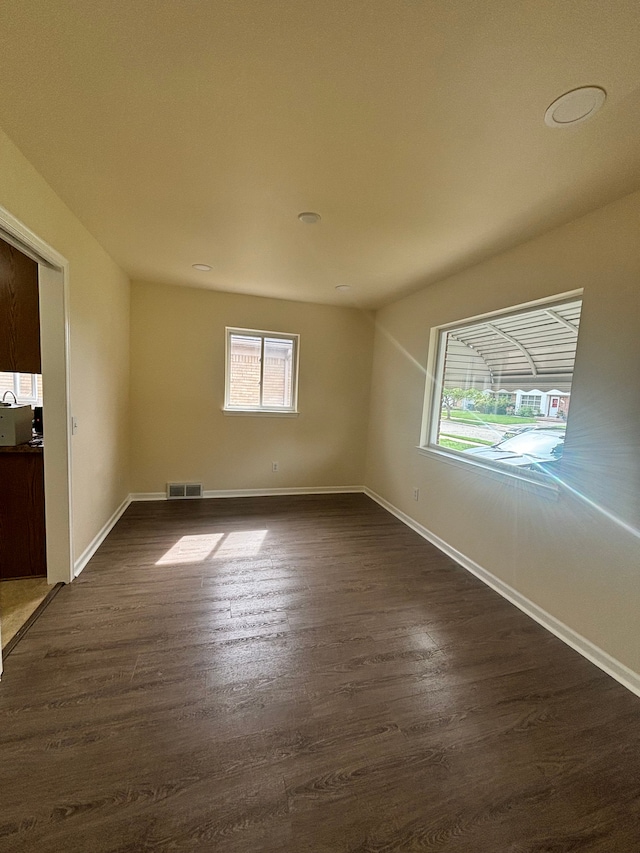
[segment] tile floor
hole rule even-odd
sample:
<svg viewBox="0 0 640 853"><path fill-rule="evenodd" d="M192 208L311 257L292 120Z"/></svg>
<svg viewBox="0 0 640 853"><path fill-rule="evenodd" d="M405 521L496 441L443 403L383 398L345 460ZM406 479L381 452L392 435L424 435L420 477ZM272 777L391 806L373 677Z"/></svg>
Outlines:
<svg viewBox="0 0 640 853"><path fill-rule="evenodd" d="M0 625L2 648L5 648L8 643L25 623L53 587L48 584L46 578L33 578L21 580L9 580L0 582Z"/></svg>

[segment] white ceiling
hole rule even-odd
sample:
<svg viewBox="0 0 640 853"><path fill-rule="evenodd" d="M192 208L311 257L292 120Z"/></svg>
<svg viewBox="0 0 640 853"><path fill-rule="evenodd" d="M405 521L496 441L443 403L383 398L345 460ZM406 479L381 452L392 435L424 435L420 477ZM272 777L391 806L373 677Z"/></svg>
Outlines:
<svg viewBox="0 0 640 853"><path fill-rule="evenodd" d="M2 0L0 34L0 125L114 258L133 278L299 300L377 306L640 188L640 5L634 0L210 0ZM582 85L599 85L609 93L604 108L592 119L571 129L551 129L544 124L544 110L559 94ZM303 210L319 211L323 221L309 227L296 219ZM191 263L211 264L209 273L194 272ZM351 292L337 293L336 284L351 284Z"/></svg>

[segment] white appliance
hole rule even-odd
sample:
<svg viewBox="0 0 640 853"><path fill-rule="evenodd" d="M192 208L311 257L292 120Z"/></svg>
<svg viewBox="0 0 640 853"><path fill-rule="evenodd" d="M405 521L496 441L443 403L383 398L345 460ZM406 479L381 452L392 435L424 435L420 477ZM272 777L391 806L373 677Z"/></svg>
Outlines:
<svg viewBox="0 0 640 853"><path fill-rule="evenodd" d="M32 426L33 412L31 406L0 403L0 446L13 446L26 443L30 441L32 437Z"/></svg>

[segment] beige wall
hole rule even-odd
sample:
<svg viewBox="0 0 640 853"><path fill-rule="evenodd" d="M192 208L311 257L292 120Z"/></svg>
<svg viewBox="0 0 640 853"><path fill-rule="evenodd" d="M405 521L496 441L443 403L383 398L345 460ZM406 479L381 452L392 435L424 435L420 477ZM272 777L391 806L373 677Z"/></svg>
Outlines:
<svg viewBox="0 0 640 853"><path fill-rule="evenodd" d="M373 331L371 318L355 309L243 296L197 289L136 282L132 284L131 319L131 378L132 492L164 492L167 482L202 481L205 490L219 490L357 486L363 483ZM300 334L299 416L294 418L233 416L223 415L225 338L225 326ZM272 461L279 462L279 472L272 473Z"/></svg>
<svg viewBox="0 0 640 853"><path fill-rule="evenodd" d="M129 280L43 179L5 135L0 132L0 204L69 261L70 389L72 411L80 428L72 440L72 483L74 551L76 560L128 494L128 392L129 336ZM45 424L47 391L44 387Z"/></svg>
<svg viewBox="0 0 640 853"><path fill-rule="evenodd" d="M635 671L640 673L640 537L640 240L640 192L383 309L377 315L366 482L372 490L543 609ZM584 288L583 309L565 452L567 481L583 498L564 490L555 502L476 469L461 468L418 452L430 327L574 289ZM413 502L412 487L420 488L420 502Z"/></svg>

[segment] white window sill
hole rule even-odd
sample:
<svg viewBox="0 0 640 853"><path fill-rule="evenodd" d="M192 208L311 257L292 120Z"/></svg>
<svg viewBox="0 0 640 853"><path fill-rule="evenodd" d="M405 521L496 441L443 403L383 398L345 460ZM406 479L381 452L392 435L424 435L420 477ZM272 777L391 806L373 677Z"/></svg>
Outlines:
<svg viewBox="0 0 640 853"><path fill-rule="evenodd" d="M420 454L432 458L436 458L441 461L468 470L472 469L479 474L501 482L505 485L522 488L530 493L539 495L551 500L557 500L560 490L560 486L549 477L548 481L544 476L533 473L518 472L507 470L502 466L494 465L489 462L464 458L457 454L440 448L418 446L417 449Z"/></svg>
<svg viewBox="0 0 640 853"><path fill-rule="evenodd" d="M222 411L225 416L237 416L260 417L293 418L298 417L299 413L298 411L287 411L260 409L241 409L223 408Z"/></svg>

